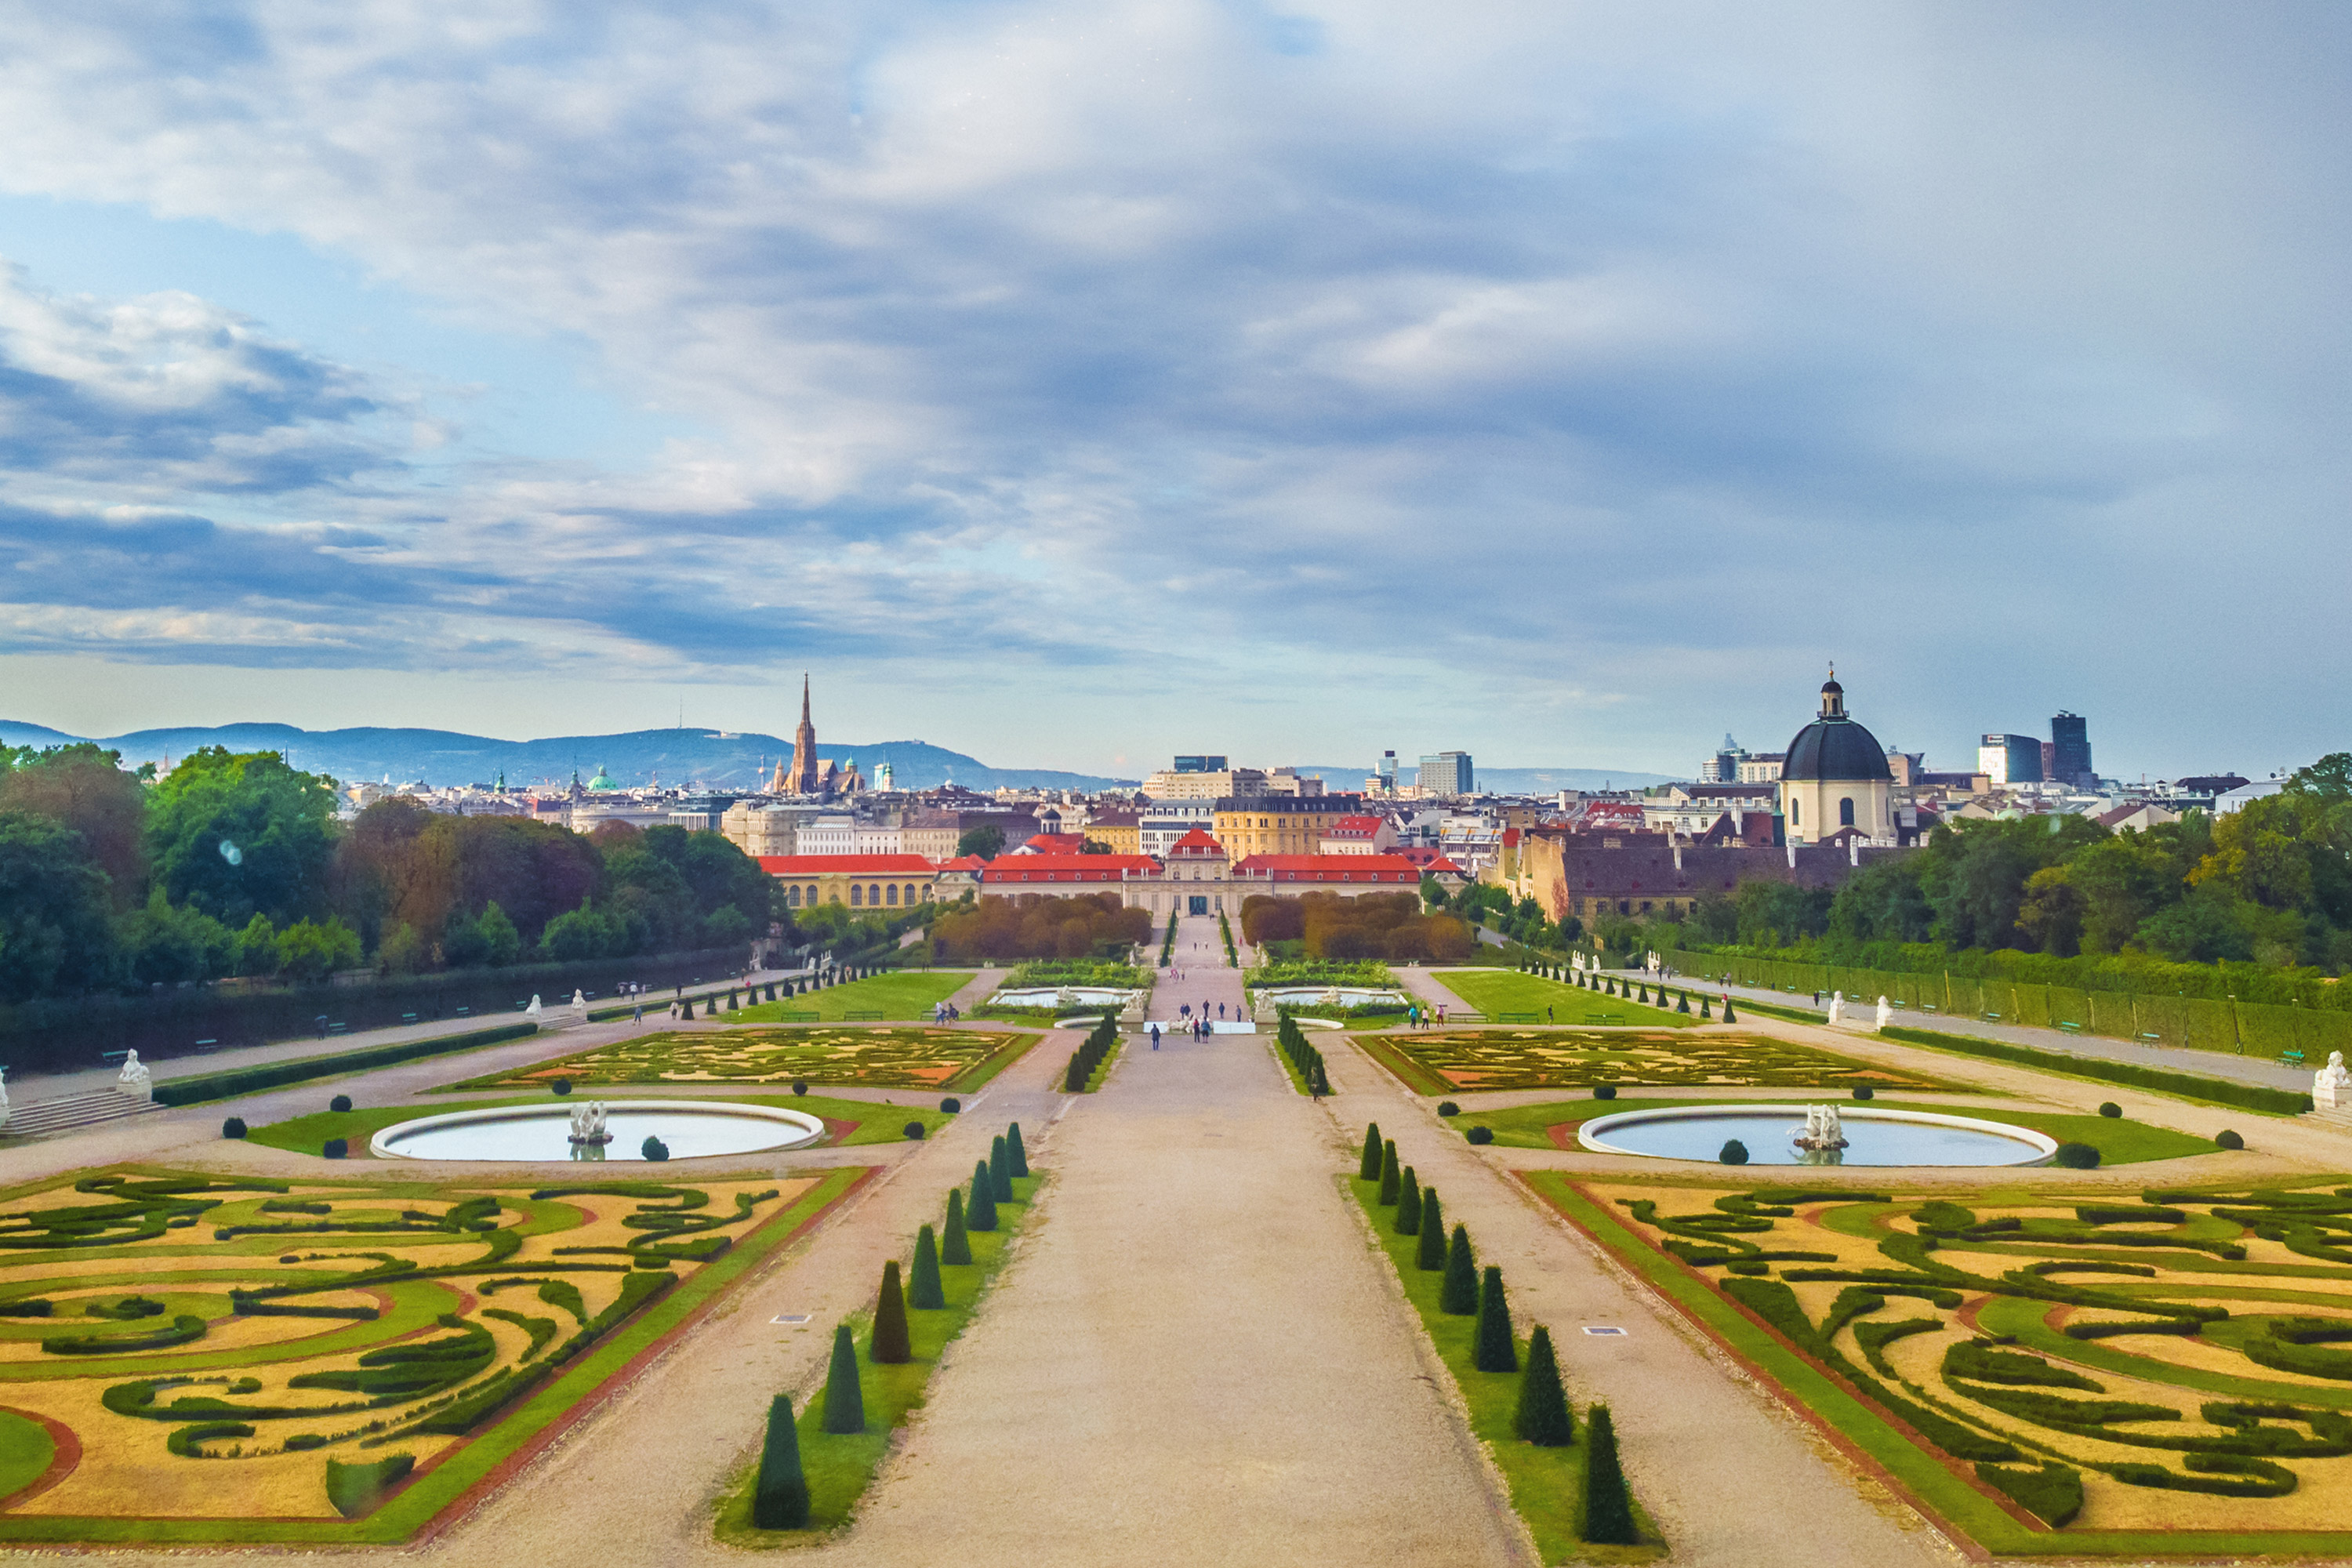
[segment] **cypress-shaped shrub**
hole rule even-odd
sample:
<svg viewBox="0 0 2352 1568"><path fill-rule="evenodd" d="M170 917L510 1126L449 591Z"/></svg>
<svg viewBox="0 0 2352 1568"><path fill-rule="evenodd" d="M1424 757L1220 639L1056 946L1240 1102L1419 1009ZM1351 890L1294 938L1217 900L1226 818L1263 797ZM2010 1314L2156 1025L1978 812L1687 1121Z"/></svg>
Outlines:
<svg viewBox="0 0 2352 1568"><path fill-rule="evenodd" d="M1446 1258L1446 1240L1443 1222L1442 1210L1436 1189L1431 1186L1422 1193L1422 1209L1415 1264L1421 1270L1434 1271L1444 1268Z"/></svg>
<svg viewBox="0 0 2352 1568"><path fill-rule="evenodd" d="M1731 999L1727 996L1724 1001L1722 1021L1728 1024L1737 1022L1737 1017Z"/></svg>
<svg viewBox="0 0 2352 1568"><path fill-rule="evenodd" d="M1585 1500L1582 1535L1587 1542L1633 1545L1638 1543L1631 1500L1622 1468L1611 1414L1606 1405L1594 1405L1589 1413Z"/></svg>
<svg viewBox="0 0 2352 1568"><path fill-rule="evenodd" d="M349 1095L339 1094L331 1098L330 1104L330 1110L338 1114L350 1112L354 1105Z"/></svg>
<svg viewBox="0 0 2352 1568"><path fill-rule="evenodd" d="M1689 996L1687 991L1679 993L1675 1010L1678 1014L1686 1015L1690 1014Z"/></svg>
<svg viewBox="0 0 2352 1568"><path fill-rule="evenodd" d="M1499 1266L1488 1266L1485 1270L1479 1296L1474 1342L1474 1363L1478 1370L1487 1372L1513 1372L1518 1365Z"/></svg>
<svg viewBox="0 0 2352 1568"><path fill-rule="evenodd" d="M1702 997L1700 1005L1698 1016L1703 1022L1710 1018L1711 1003L1707 998Z"/></svg>
<svg viewBox="0 0 2352 1568"><path fill-rule="evenodd" d="M1416 1235L1420 1226L1421 1196L1415 1171L1409 1166L1402 1173L1394 1226L1396 1233L1402 1235Z"/></svg>
<svg viewBox="0 0 2352 1568"><path fill-rule="evenodd" d="M850 1328L845 1322L837 1325L824 1396L823 1427L825 1432L838 1435L864 1432L866 1423L858 1366Z"/></svg>
<svg viewBox="0 0 2352 1568"><path fill-rule="evenodd" d="M1454 1229L1445 1262L1441 1289L1441 1310L1449 1314L1466 1316L1476 1313L1478 1303L1478 1281L1474 1251L1465 1226L1457 1224Z"/></svg>
<svg viewBox="0 0 2352 1568"><path fill-rule="evenodd" d="M1360 1178L1368 1181L1378 1180L1381 1173L1382 1142L1377 1122L1371 1122L1368 1127L1360 1163Z"/></svg>
<svg viewBox="0 0 2352 1568"><path fill-rule="evenodd" d="M1401 1172L1394 1140L1387 1140L1384 1144L1380 1171L1378 1202L1384 1206L1395 1204L1398 1200L1401 1189Z"/></svg>
<svg viewBox="0 0 2352 1568"><path fill-rule="evenodd" d="M909 1283L909 1304L917 1310L942 1310L945 1306L943 1286L940 1270L940 1256L933 1227L928 1222L919 1228Z"/></svg>
<svg viewBox="0 0 2352 1568"><path fill-rule="evenodd" d="M985 1160L976 1163L965 1215L965 1227L973 1232L994 1232L998 1225L993 1181Z"/></svg>
<svg viewBox="0 0 2352 1568"><path fill-rule="evenodd" d="M1031 1173L1019 1125L1016 1121L1009 1125L1005 1138L1011 1162L1012 1174L1018 1178L1027 1178Z"/></svg>
<svg viewBox="0 0 2352 1568"><path fill-rule="evenodd" d="M1559 1371L1549 1328L1538 1324L1532 1329L1528 1353L1514 1414L1514 1431L1523 1440L1539 1447L1566 1447L1574 1443L1574 1425Z"/></svg>
<svg viewBox="0 0 2352 1568"><path fill-rule="evenodd" d="M989 1166L993 1199L998 1202L1010 1202L1013 1195L1009 1148L1003 1137L1000 1135L992 1140Z"/></svg>
<svg viewBox="0 0 2352 1568"><path fill-rule="evenodd" d="M961 1189L950 1189L944 1229L941 1240L940 1261L946 1265L970 1265L972 1261L964 1217Z"/></svg>
<svg viewBox="0 0 2352 1568"><path fill-rule="evenodd" d="M869 1349L870 1360L878 1364L904 1363L911 1361L911 1347L898 1261L894 1258L885 1262Z"/></svg>
<svg viewBox="0 0 2352 1568"><path fill-rule="evenodd" d="M1743 1142L1736 1138L1726 1141L1718 1153L1719 1163L1727 1165L1740 1166L1749 1163L1750 1153Z"/></svg>
<svg viewBox="0 0 2352 1568"><path fill-rule="evenodd" d="M809 1516L810 1499L789 1396L781 1394L772 1398L751 1512L753 1527L765 1530L804 1529Z"/></svg>
<svg viewBox="0 0 2352 1568"><path fill-rule="evenodd" d="M1318 1053L1313 1061L1309 1082L1310 1095L1314 1097L1329 1096L1332 1092L1324 1061Z"/></svg>
<svg viewBox="0 0 2352 1568"><path fill-rule="evenodd" d="M242 1139L246 1137L248 1130L247 1124L242 1118L231 1116L226 1119L223 1124L222 1136L226 1139Z"/></svg>

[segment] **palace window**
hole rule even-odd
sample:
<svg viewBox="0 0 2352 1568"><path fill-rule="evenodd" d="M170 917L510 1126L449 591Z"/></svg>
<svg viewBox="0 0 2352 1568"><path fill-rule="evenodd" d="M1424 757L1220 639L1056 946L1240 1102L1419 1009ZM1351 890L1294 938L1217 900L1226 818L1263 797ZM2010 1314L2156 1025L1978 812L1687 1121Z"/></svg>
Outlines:
<svg viewBox="0 0 2352 1568"><path fill-rule="evenodd" d="M863 889L856 885L852 885L850 901L853 907L863 907Z"/></svg>
<svg viewBox="0 0 2352 1568"><path fill-rule="evenodd" d="M879 885L871 885L868 889L867 901L869 906L876 906L880 904L881 900L880 894L881 890Z"/></svg>
<svg viewBox="0 0 2352 1568"><path fill-rule="evenodd" d="M887 892L887 903L894 908L898 902L898 885L893 884L888 887Z"/></svg>
<svg viewBox="0 0 2352 1568"><path fill-rule="evenodd" d="M1842 826L1852 826L1855 825L1854 805L1851 797L1843 797L1840 803L1840 823Z"/></svg>
<svg viewBox="0 0 2352 1568"><path fill-rule="evenodd" d="M801 890L796 885L788 889L787 900L789 908L798 909L801 905Z"/></svg>

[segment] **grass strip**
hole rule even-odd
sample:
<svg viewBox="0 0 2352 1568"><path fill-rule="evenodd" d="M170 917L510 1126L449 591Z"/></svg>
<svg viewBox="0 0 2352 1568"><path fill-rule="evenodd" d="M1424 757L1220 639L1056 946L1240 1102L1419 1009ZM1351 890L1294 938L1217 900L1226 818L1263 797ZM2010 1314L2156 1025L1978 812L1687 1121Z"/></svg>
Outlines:
<svg viewBox="0 0 2352 1568"><path fill-rule="evenodd" d="M793 1204L572 1361L556 1376L482 1435L450 1449L374 1512L356 1521L315 1521L0 1515L0 1541L164 1543L225 1542L385 1544L406 1541L465 1495L523 1455L527 1446L604 1392L642 1355L654 1349L872 1173L867 1167L834 1170Z"/></svg>
<svg viewBox="0 0 2352 1568"><path fill-rule="evenodd" d="M2179 1158L2216 1152L2210 1140L2130 1120L1990 1107L1921 1104L1877 1098L1867 1108L1981 1117L2039 1131L2060 1142L2082 1142L2100 1150L2103 1166ZM1649 1098L1614 1100L1582 1100L1485 1111L1466 1111L1454 1121L1457 1131L1476 1124L1492 1129L1496 1145L1539 1149L1556 1149L1549 1130L1565 1126L1562 1137L1573 1145L1574 1129L1587 1121L1619 1112L1652 1110L1684 1106L1727 1106L1736 1102L1720 1099ZM1849 1110L1861 1110L1844 1097L1819 1094L1801 1100L1789 1098L1789 1091L1761 1090L1757 1095L1795 1107L1807 1103L1832 1103Z"/></svg>
<svg viewBox="0 0 2352 1568"><path fill-rule="evenodd" d="M244 1095L264 1090L513 1040L538 1033L538 1025L522 1023L385 1045L333 1055L300 1058L154 1082L152 1095L156 1103L177 1107Z"/></svg>
<svg viewBox="0 0 2352 1568"><path fill-rule="evenodd" d="M323 1145L329 1139L344 1138L352 1160L367 1159L370 1140L383 1128L427 1116L468 1110L518 1107L551 1107L562 1109L593 1099L609 1101L633 1097L599 1090L563 1098L549 1096L490 1099L427 1105L366 1107L347 1112L320 1111L250 1129L246 1141L323 1159ZM955 1119L954 1114L922 1106L787 1093L731 1094L728 1100L799 1110L832 1123L851 1123L849 1130L805 1147L855 1146L903 1141L906 1122L921 1121L927 1138Z"/></svg>
<svg viewBox="0 0 2352 1568"><path fill-rule="evenodd" d="M1474 1363L1475 1317L1444 1313L1438 1305L1443 1273L1417 1267L1418 1238L1395 1233L1392 1214L1378 1204L1379 1184L1350 1176L1346 1184L1394 1268L1403 1292L1415 1309L1439 1356L1453 1375L1469 1412L1472 1430L1491 1452L1506 1479L1513 1505L1532 1531L1542 1563L1647 1563L1664 1555L1664 1539L1636 1498L1635 1517L1644 1545L1630 1547L1587 1543L1580 1537L1587 1456L1586 1413L1579 1409L1576 1443L1565 1447L1540 1447L1517 1438L1513 1428L1520 1379L1517 1373L1480 1373ZM1527 1340L1519 1337L1519 1361L1525 1364Z"/></svg>
<svg viewBox="0 0 2352 1568"><path fill-rule="evenodd" d="M968 1067L950 1079L943 1089L961 1093L975 1093L1019 1059L1045 1037L1042 1033L1023 1033L1008 1036L1006 1046L992 1055Z"/></svg>
<svg viewBox="0 0 2352 1568"><path fill-rule="evenodd" d="M1982 1038L1892 1026L1879 1032L1883 1037L1965 1055L2015 1063L2056 1075L2143 1089L2197 1102L2276 1115L2293 1116L2312 1110L2314 1102L2307 1093L2241 1084L2206 1077L2092 1058L2083 1058Z"/></svg>
<svg viewBox="0 0 2352 1568"><path fill-rule="evenodd" d="M1383 1037L1375 1035L1353 1034L1347 1037L1357 1047L1411 1090L1426 1097L1459 1091L1415 1059L1399 1050Z"/></svg>
<svg viewBox="0 0 2352 1568"><path fill-rule="evenodd" d="M928 1023L931 1007L953 995L973 978L977 971L895 972L827 987L772 1003L762 1003L720 1015L726 1022L749 1024L782 1022L783 1012L814 1013L819 1022L842 1023L847 1012L881 1012L887 1021Z"/></svg>
<svg viewBox="0 0 2352 1568"><path fill-rule="evenodd" d="M1637 1002L1629 996L1611 995L1510 969L1463 969L1433 970L1433 977L1492 1023L1501 1013L1557 1014L1537 1026L1631 1026L1650 1028L1689 1027L1700 1023L1696 1013L1683 1014ZM1600 1021L1602 1014L1611 1016L1606 1023Z"/></svg>
<svg viewBox="0 0 2352 1568"><path fill-rule="evenodd" d="M1119 1060L1128 1042L1128 1037L1122 1033L1115 1035L1108 1048L1092 1072L1081 1092L1090 1093L1097 1091L1104 1084L1113 1066Z"/></svg>
<svg viewBox="0 0 2352 1568"><path fill-rule="evenodd" d="M870 1312L856 1319L860 1388L866 1415L866 1432L841 1436L824 1432L822 1392L813 1390L796 1402L799 1441L811 1499L810 1527L798 1531L761 1531L751 1526L751 1511L759 1465L757 1454L730 1481L716 1517L715 1536L727 1546L771 1549L813 1544L847 1525L887 1452L894 1434L924 1402L928 1383L946 1348L967 1327L990 1283L1003 1265L1012 1239L1027 1217L1041 1176L1013 1179L1014 1198L997 1203L998 1230L969 1233L973 1259L971 1265L942 1265L940 1272L946 1307L939 1310L908 1310L912 1362L881 1366L872 1363Z"/></svg>
<svg viewBox="0 0 2352 1568"><path fill-rule="evenodd" d="M1792 1022L1826 1026L1828 1021L1826 1012L1755 1001L1746 997L1734 997L1732 1003L1736 1009L1751 1011ZM1720 1005L1721 998L1719 994L1714 999Z"/></svg>

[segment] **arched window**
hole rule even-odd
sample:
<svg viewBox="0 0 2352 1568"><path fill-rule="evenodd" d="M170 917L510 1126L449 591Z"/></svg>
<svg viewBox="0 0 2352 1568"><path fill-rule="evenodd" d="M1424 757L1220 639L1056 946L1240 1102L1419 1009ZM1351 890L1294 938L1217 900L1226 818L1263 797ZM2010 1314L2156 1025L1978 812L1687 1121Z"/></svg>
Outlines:
<svg viewBox="0 0 2352 1568"><path fill-rule="evenodd" d="M895 908L898 902L898 885L893 884L887 889L887 904Z"/></svg>
<svg viewBox="0 0 2352 1568"><path fill-rule="evenodd" d="M854 907L862 907L863 901L863 889L856 885L852 885L850 903Z"/></svg>
<svg viewBox="0 0 2352 1568"><path fill-rule="evenodd" d="M881 890L879 885L870 885L867 891L867 901L869 906L878 906L881 902Z"/></svg>
<svg viewBox="0 0 2352 1568"><path fill-rule="evenodd" d="M794 909L800 908L801 902L801 892L797 886L789 888L787 898L788 907Z"/></svg>
<svg viewBox="0 0 2352 1568"><path fill-rule="evenodd" d="M1842 826L1853 826L1855 823L1854 805L1851 797L1843 797L1840 803L1840 823Z"/></svg>
<svg viewBox="0 0 2352 1568"><path fill-rule="evenodd" d="M1792 826L1801 826L1801 800L1793 796L1790 800L1790 822Z"/></svg>

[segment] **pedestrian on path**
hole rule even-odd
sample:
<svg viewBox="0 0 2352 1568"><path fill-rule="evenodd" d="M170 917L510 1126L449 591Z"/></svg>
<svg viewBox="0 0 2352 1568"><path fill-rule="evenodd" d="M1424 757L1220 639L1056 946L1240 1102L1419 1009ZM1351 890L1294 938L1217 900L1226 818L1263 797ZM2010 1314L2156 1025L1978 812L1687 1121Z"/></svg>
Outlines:
<svg viewBox="0 0 2352 1568"><path fill-rule="evenodd" d="M1159 1051L1160 1044L1161 1032L1157 1023L1150 1025L1150 1033L1152 1051Z"/></svg>

